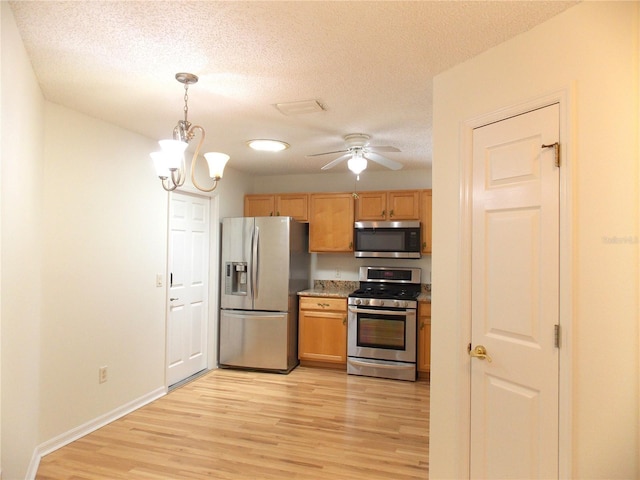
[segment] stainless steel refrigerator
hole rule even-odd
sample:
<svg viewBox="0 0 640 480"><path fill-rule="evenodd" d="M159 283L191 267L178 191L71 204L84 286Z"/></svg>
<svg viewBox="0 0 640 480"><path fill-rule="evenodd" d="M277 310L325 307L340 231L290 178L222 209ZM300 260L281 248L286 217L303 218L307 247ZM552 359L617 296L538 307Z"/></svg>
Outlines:
<svg viewBox="0 0 640 480"><path fill-rule="evenodd" d="M240 217L222 219L221 298L218 359L219 367L254 369L288 373L298 365L297 345L298 341L298 291L309 288L310 262L307 227L289 217Z"/></svg>

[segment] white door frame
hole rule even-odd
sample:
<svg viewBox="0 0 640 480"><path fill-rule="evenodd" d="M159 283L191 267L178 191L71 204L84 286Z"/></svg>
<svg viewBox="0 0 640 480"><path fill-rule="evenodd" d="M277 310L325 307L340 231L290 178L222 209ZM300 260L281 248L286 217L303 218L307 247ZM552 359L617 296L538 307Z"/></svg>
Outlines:
<svg viewBox="0 0 640 480"><path fill-rule="evenodd" d="M219 288L220 239L219 197L217 191L207 194L193 188L185 186L174 191L178 193L188 194L209 199L209 246L210 250L209 259L208 323L207 350L207 370L217 369L218 343ZM165 275L165 302L167 306L165 310L165 353L164 357L165 381L165 391L168 390L166 371L167 356L166 337L168 333L169 310L168 306L170 265L169 264L169 247L171 223L170 213L172 192L168 195L167 210L167 253ZM211 247L216 247L214 252Z"/></svg>
<svg viewBox="0 0 640 480"><path fill-rule="evenodd" d="M547 95L466 120L461 126L460 136L461 148L460 163L460 223L461 238L459 257L461 286L460 290L461 326L460 365L467 365L470 360L465 346L471 342L471 295L472 183L473 129L556 103L560 105L560 137L561 141L560 196L560 249L559 316L561 328L559 359L560 363L559 384L559 478L571 479L571 459L572 443L571 439L572 371L572 258L573 254L572 213L572 168L574 168L570 114L573 109L571 103L571 88L566 88ZM465 374L461 375L459 389L462 398L467 398L467 409L460 413L461 441L460 450L463 463L460 470L468 479L470 468L469 450L470 440L470 369L465 369Z"/></svg>

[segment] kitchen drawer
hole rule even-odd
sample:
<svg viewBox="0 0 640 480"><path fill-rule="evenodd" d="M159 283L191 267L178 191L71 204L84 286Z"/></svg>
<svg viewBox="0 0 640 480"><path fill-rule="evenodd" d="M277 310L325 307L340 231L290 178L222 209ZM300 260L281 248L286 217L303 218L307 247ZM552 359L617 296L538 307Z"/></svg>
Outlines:
<svg viewBox="0 0 640 480"><path fill-rule="evenodd" d="M342 311L346 311L347 306L345 298L314 297L303 297L305 296L299 298L299 308L302 310L323 310Z"/></svg>

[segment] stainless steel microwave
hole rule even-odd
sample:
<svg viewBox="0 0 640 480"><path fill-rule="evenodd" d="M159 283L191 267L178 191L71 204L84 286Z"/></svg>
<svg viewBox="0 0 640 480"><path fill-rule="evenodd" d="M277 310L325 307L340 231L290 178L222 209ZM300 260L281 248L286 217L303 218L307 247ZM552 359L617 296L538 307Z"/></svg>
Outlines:
<svg viewBox="0 0 640 480"><path fill-rule="evenodd" d="M354 222L354 245L355 257L366 258L410 258L414 259L421 258L421 231L420 222L416 221L369 221L365 222Z"/></svg>

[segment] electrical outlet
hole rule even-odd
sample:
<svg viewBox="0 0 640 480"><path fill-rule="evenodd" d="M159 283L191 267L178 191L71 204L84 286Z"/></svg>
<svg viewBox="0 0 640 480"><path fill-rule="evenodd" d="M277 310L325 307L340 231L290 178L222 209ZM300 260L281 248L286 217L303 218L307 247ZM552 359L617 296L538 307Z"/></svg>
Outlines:
<svg viewBox="0 0 640 480"><path fill-rule="evenodd" d="M156 277L156 287L162 287L163 285L163 275L161 274L157 274Z"/></svg>
<svg viewBox="0 0 640 480"><path fill-rule="evenodd" d="M336 269L335 273L335 277L337 278L341 278L341 273L340 269Z"/></svg>
<svg viewBox="0 0 640 480"><path fill-rule="evenodd" d="M107 380L107 366L103 366L99 368L99 383L105 383Z"/></svg>

